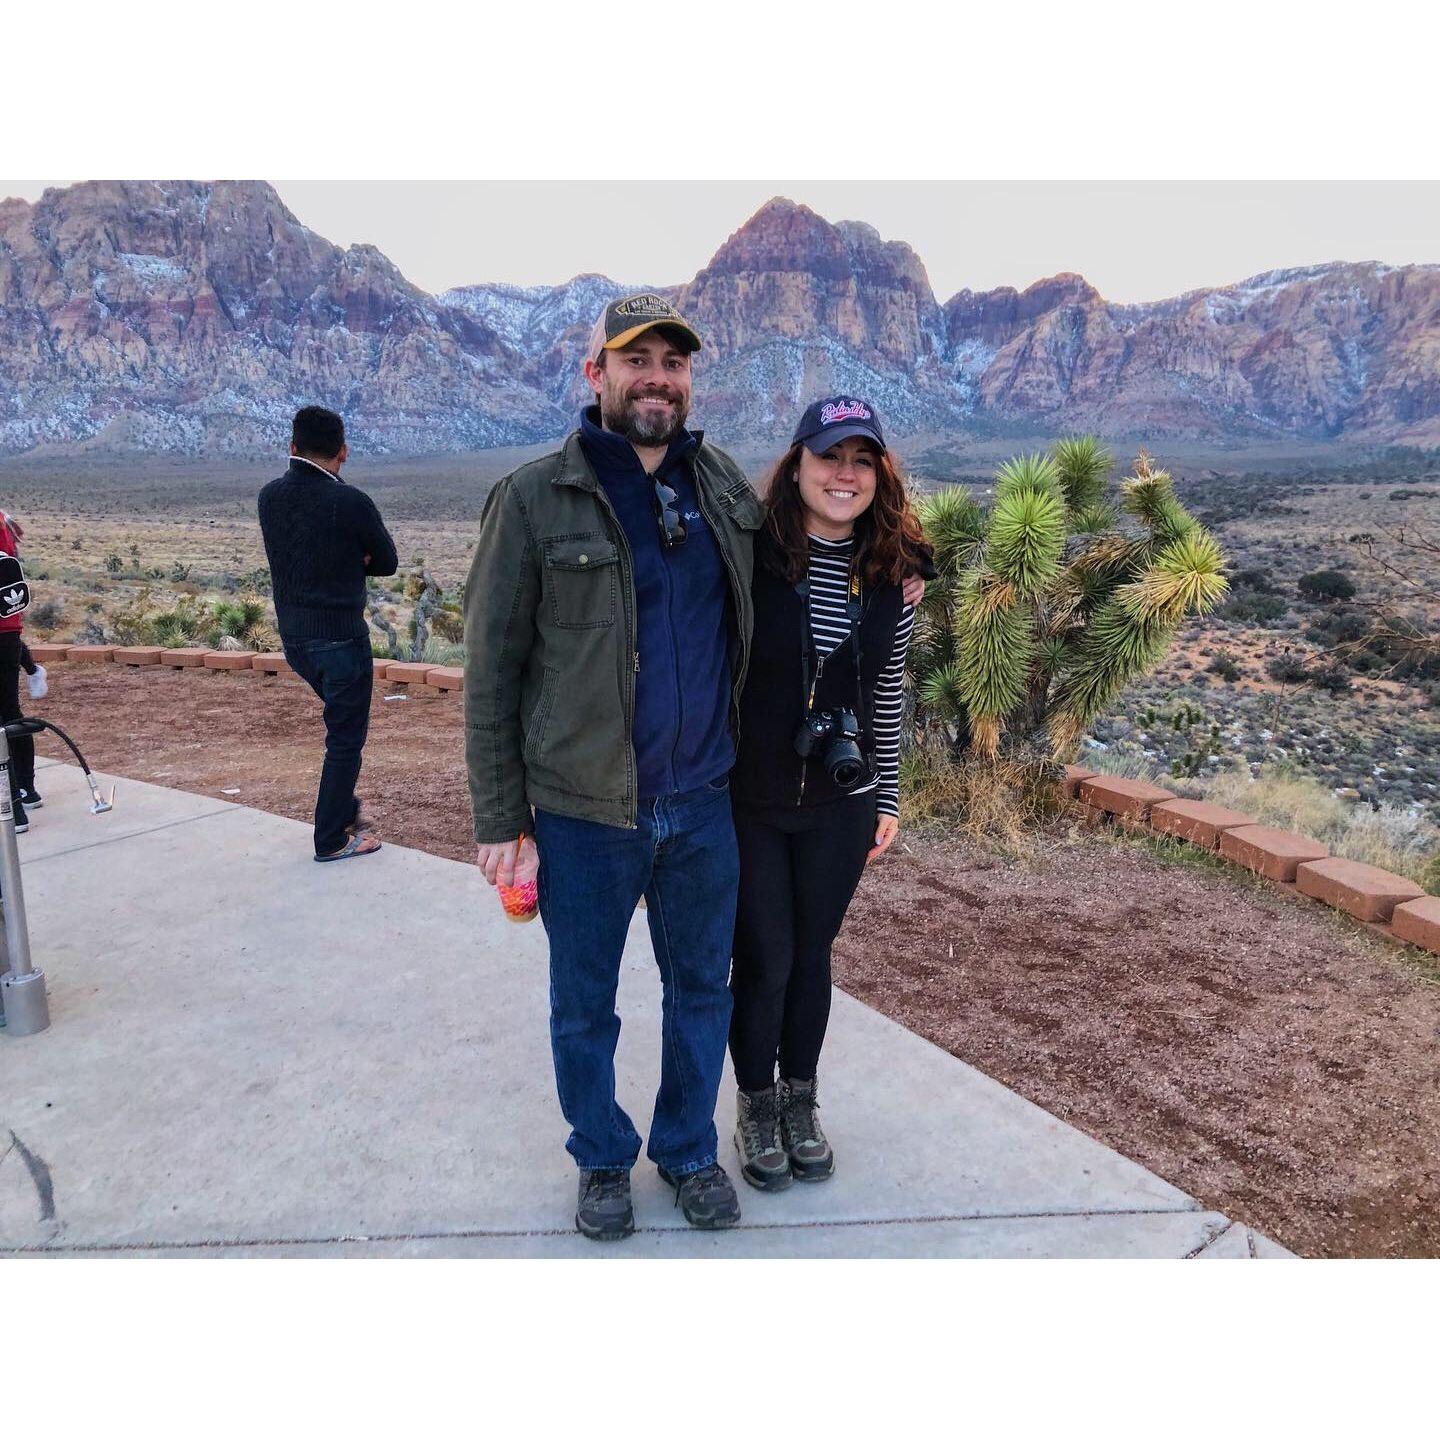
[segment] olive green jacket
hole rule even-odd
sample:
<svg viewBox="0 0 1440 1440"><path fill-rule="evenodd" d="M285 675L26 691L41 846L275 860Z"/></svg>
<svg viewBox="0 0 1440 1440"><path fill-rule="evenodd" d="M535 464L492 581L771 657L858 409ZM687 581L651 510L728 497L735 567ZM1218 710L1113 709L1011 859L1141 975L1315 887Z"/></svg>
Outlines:
<svg viewBox="0 0 1440 1440"><path fill-rule="evenodd" d="M621 526L580 445L578 430L568 437L562 450L525 465L497 483L484 508L465 598L465 683L466 755L476 843L501 843L533 831L532 807L630 829L636 825L636 762L632 741L637 653L632 557ZM749 658L753 614L751 595L753 536L761 521L760 505L744 474L730 457L703 441L692 460L701 510L712 529L729 578L733 605L729 644L733 726Z"/></svg>

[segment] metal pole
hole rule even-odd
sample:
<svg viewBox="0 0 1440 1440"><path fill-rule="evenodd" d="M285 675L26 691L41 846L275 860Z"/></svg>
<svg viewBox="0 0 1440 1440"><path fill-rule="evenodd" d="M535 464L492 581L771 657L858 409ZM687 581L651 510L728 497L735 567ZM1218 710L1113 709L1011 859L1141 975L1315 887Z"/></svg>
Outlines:
<svg viewBox="0 0 1440 1440"><path fill-rule="evenodd" d="M0 999L3 1003L6 1033L10 1036L24 1036L44 1031L50 1023L44 975L33 967L30 954L21 876L20 860L10 789L10 751L4 727L0 724L0 884L3 888L4 929L10 969L0 976Z"/></svg>

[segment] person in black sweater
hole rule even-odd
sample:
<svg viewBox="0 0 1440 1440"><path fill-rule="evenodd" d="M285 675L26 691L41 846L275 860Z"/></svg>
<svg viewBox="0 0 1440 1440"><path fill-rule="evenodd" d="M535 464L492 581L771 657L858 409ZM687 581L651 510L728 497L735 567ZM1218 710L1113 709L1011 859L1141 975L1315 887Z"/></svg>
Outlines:
<svg viewBox="0 0 1440 1440"><path fill-rule="evenodd" d="M732 970L731 1054L738 1086L736 1143L746 1181L766 1191L830 1177L836 1161L817 1117L816 1074L831 1004L831 948L865 867L891 845L899 832L898 765L905 655L916 614L901 586L913 577L935 578L930 553L871 404L855 397L837 396L810 406L770 478L754 555L754 643L740 708L737 759L730 783L741 866Z"/></svg>
<svg viewBox="0 0 1440 1440"><path fill-rule="evenodd" d="M374 671L365 607L366 577L393 575L399 565L395 545L372 499L341 480L338 472L349 455L341 416L318 406L305 406L294 416L289 471L261 488L258 500L259 519L270 569L276 616L286 660L324 702L326 748L315 812L314 841L316 861L333 861L378 851L381 841L362 830L359 801L355 793L368 726Z"/></svg>

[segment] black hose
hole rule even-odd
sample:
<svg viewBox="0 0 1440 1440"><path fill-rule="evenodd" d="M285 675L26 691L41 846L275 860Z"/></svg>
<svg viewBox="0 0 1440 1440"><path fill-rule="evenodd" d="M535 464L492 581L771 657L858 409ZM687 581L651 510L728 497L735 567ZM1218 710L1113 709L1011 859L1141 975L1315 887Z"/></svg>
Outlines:
<svg viewBox="0 0 1440 1440"><path fill-rule="evenodd" d="M89 766L75 742L58 726L46 720L36 717L24 717L4 724L4 728L6 736L35 735L44 730L50 730L60 737L73 753L87 777L92 774Z"/></svg>

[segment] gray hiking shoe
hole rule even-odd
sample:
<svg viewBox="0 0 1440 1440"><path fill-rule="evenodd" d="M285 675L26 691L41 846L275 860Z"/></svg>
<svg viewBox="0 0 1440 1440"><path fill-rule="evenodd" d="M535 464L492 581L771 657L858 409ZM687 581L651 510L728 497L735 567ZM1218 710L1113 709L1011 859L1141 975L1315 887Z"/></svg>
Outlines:
<svg viewBox="0 0 1440 1440"><path fill-rule="evenodd" d="M767 1089L751 1092L737 1091L737 1121L734 1139L742 1160L742 1177L755 1188L773 1191L787 1188L792 1182L790 1159L781 1141L777 1091L773 1085Z"/></svg>
<svg viewBox="0 0 1440 1440"><path fill-rule="evenodd" d="M599 1241L613 1241L623 1239L634 1232L634 1220L629 1171L620 1169L594 1170L581 1169L579 1173L579 1189L575 1221L577 1230L588 1238Z"/></svg>
<svg viewBox="0 0 1440 1440"><path fill-rule="evenodd" d="M661 1179L676 1191L676 1202L690 1225L703 1229L730 1228L740 1219L739 1201L732 1183L723 1168L716 1162L700 1170L676 1177L663 1166L656 1165Z"/></svg>
<svg viewBox="0 0 1440 1440"><path fill-rule="evenodd" d="M794 1178L801 1181L819 1181L829 1178L834 1173L834 1154L820 1126L817 1110L816 1080L803 1081L781 1079L778 1085L781 1137L789 1159Z"/></svg>

